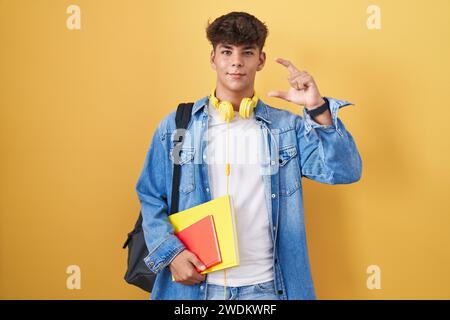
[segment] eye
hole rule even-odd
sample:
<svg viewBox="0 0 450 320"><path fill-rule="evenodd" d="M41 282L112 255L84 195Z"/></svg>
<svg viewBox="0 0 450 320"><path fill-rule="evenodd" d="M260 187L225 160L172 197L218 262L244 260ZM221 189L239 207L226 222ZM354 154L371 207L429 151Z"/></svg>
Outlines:
<svg viewBox="0 0 450 320"><path fill-rule="evenodd" d="M251 51L247 51L246 54L251 55L253 55L253 52Z"/></svg>
<svg viewBox="0 0 450 320"><path fill-rule="evenodd" d="M221 52L222 54L226 52L231 53L231 51L229 50L224 50ZM228 54L227 53L227 55L228 55Z"/></svg>

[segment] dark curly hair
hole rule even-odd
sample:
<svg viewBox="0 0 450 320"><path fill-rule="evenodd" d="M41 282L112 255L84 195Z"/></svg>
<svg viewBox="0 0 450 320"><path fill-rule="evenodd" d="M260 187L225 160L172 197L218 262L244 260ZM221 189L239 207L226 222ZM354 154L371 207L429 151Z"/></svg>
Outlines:
<svg viewBox="0 0 450 320"><path fill-rule="evenodd" d="M264 46L266 38L268 34L268 29L265 24L252 15L245 12L230 12L229 14L223 15L216 19L211 23L208 22L206 30L207 38L212 45L215 52L217 44L222 43L232 45L257 45L261 52Z"/></svg>

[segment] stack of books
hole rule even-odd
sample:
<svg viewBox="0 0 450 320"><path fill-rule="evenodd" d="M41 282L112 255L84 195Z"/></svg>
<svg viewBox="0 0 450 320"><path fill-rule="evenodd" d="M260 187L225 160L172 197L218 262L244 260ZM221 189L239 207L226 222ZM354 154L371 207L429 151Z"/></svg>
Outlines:
<svg viewBox="0 0 450 320"><path fill-rule="evenodd" d="M238 243L235 218L233 207L230 196L226 195L215 199L194 207L176 213L169 216L169 220L174 227L175 235L181 240L188 250L194 253L207 268L200 274L205 274L239 265L239 256Z"/></svg>

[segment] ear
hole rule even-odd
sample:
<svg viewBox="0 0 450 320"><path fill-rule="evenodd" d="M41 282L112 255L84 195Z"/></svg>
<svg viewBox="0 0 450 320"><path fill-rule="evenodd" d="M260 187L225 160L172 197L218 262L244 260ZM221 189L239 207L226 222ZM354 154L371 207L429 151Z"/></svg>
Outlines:
<svg viewBox="0 0 450 320"><path fill-rule="evenodd" d="M263 50L259 55L259 63L257 68L257 72L258 71L262 70L265 64L266 60L266 54Z"/></svg>
<svg viewBox="0 0 450 320"><path fill-rule="evenodd" d="M214 59L215 57L215 50L213 49L210 54L210 62L212 69L216 70L216 67Z"/></svg>

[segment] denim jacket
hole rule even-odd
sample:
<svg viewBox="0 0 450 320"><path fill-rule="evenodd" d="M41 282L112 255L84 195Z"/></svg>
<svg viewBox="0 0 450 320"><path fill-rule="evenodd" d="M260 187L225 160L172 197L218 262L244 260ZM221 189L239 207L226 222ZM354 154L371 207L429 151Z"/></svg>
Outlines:
<svg viewBox="0 0 450 320"><path fill-rule="evenodd" d="M262 162L265 191L265 201L268 209L273 245L273 267L276 292L280 300L295 299L316 299L310 268L305 231L302 186L302 176L326 184L348 184L360 180L362 172L362 161L353 138L338 117L339 108L353 104L343 100L327 97L333 119L331 125L319 125L303 110L303 117L296 114L269 106L259 99L255 110L255 119L261 129L261 146L259 150ZM206 299L207 281L194 285L185 285L172 281L169 265L178 253L186 248L174 234L174 230L167 218L171 201L174 138L175 134L175 110L161 121L153 136L136 188L141 207L145 240L149 253L144 260L149 269L157 275L150 299L193 300ZM206 159L208 120L208 95L195 102L183 146L179 155L181 171L179 211L198 205L211 200L211 195L208 176L208 164L202 160Z"/></svg>

